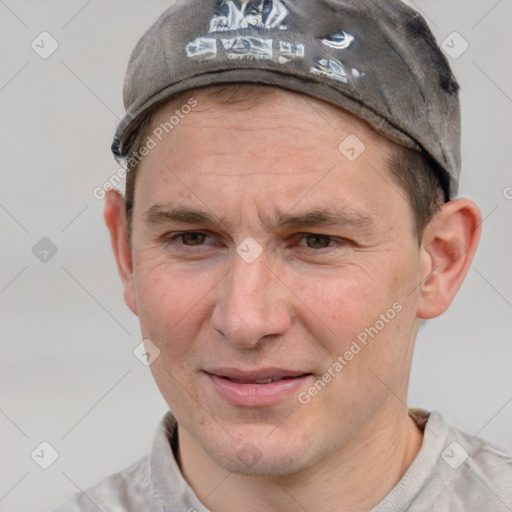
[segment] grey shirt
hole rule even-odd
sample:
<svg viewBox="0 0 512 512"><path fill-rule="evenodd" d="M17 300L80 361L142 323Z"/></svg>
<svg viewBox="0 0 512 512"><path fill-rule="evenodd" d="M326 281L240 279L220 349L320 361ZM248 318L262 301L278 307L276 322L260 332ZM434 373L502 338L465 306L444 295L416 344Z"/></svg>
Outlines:
<svg viewBox="0 0 512 512"><path fill-rule="evenodd" d="M507 451L479 438L475 438L448 425L438 412L429 413L420 409L410 409L409 414L424 433L423 444L414 461L400 481L390 492L371 512L418 512L422 511L447 512L483 512L512 511L512 451ZM155 435L151 452L124 470L108 477L84 493L76 494L54 512L124 512L209 512L199 500L182 476L171 447L176 443L177 426L175 418L169 411L161 421Z"/></svg>

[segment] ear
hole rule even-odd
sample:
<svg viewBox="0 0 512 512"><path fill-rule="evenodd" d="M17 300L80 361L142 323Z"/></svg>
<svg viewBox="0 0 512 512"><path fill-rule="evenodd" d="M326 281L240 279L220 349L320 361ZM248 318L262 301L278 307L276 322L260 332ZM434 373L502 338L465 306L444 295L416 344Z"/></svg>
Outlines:
<svg viewBox="0 0 512 512"><path fill-rule="evenodd" d="M127 231L125 219L125 206L124 199L118 191L111 190L106 193L105 201L104 216L105 222L109 230L112 247L123 286L124 290L124 298L126 303L133 313L137 315L137 309L133 276L133 263L132 252Z"/></svg>
<svg viewBox="0 0 512 512"><path fill-rule="evenodd" d="M469 269L479 240L481 228L481 215L479 209L473 201L465 198L459 198L444 204L427 227L422 242L423 281L420 287L420 296L418 306L417 316L422 319L429 319L440 315L448 308L461 285Z"/></svg>

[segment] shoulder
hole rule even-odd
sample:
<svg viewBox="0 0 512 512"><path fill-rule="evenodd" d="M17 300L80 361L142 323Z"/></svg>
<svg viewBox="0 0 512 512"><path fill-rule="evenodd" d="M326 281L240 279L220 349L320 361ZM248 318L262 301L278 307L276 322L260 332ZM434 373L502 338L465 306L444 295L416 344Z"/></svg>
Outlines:
<svg viewBox="0 0 512 512"><path fill-rule="evenodd" d="M437 411L430 413L421 409L411 409L409 414L418 427L424 434L423 444L415 459L400 481L382 501L371 512L483 512L510 511L512 500L512 451L497 446L493 443L471 435L449 425Z"/></svg>
<svg viewBox="0 0 512 512"><path fill-rule="evenodd" d="M470 435L451 426L448 431L447 445L441 454L441 458L449 470L457 474L457 470L462 469L459 473L461 479L474 483L475 487L468 487L467 491L470 495L474 492L490 493L494 494L496 498L501 499L508 505L512 502L512 451L481 438Z"/></svg>
<svg viewBox="0 0 512 512"><path fill-rule="evenodd" d="M433 412L426 426L427 431L430 425L434 434L438 433L440 442L438 449L431 452L435 459L435 469L431 475L432 479L425 489L425 497L440 510L460 511L486 510L490 511L507 510L512 501L512 451L481 438L469 434L446 423L439 413Z"/></svg>
<svg viewBox="0 0 512 512"><path fill-rule="evenodd" d="M172 450L173 440L177 440L177 423L170 410L161 420L155 432L150 453L144 456L125 469L105 478L92 488L77 493L53 512L120 512L137 511L152 512L163 511L163 503L180 506L186 494L186 484L175 461Z"/></svg>
<svg viewBox="0 0 512 512"><path fill-rule="evenodd" d="M145 456L140 459L125 469L107 477L91 488L83 492L78 492L53 512L99 512L123 512L131 510L159 510L160 506L151 509L150 504L160 505L160 499L152 484L150 472L150 456Z"/></svg>

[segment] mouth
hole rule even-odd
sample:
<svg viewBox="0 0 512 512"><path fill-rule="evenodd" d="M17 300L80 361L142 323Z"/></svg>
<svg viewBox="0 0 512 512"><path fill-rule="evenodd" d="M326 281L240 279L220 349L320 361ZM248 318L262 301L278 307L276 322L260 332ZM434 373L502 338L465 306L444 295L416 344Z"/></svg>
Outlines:
<svg viewBox="0 0 512 512"><path fill-rule="evenodd" d="M267 378L257 379L252 381L248 381L237 379L235 379L223 376L222 378L224 378L232 382L233 382L241 384L267 384L281 380L296 378L297 377L279 377Z"/></svg>
<svg viewBox="0 0 512 512"><path fill-rule="evenodd" d="M240 407L267 407L278 404L300 389L307 381L313 377L313 373L275 368L270 368L253 371L244 371L233 368L216 368L204 372L208 379L212 388L219 397L233 405Z"/></svg>

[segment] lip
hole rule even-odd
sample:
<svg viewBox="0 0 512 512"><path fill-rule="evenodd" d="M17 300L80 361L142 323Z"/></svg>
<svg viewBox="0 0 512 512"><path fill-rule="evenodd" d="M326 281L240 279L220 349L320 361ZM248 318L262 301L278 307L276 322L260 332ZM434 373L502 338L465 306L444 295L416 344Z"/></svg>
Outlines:
<svg viewBox="0 0 512 512"><path fill-rule="evenodd" d="M312 375L310 372L296 371L277 368L268 368L251 371L244 371L234 368L216 368L204 372L212 387L219 396L233 405L240 407L268 407L279 403L286 399L289 395L297 392ZM283 379L261 384L254 384L255 380L264 380L271 378Z"/></svg>

